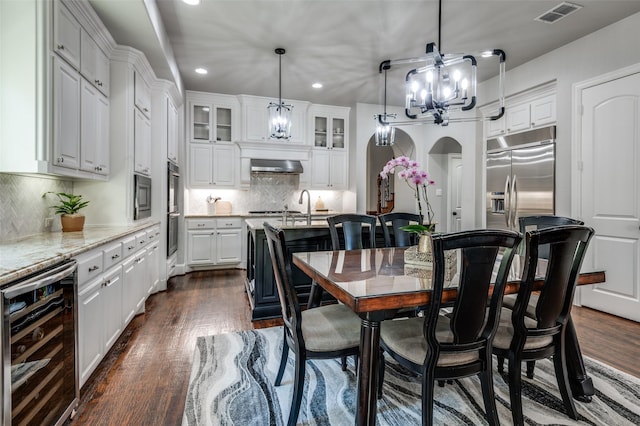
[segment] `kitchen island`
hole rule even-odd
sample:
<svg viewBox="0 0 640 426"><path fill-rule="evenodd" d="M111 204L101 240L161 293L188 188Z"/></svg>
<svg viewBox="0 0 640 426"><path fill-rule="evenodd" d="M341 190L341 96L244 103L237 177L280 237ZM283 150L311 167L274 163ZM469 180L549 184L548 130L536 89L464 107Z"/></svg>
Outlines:
<svg viewBox="0 0 640 426"><path fill-rule="evenodd" d="M246 219L247 233L247 270L245 284L252 311L252 320L256 320L280 317L281 313L277 288L274 278L272 265L263 225L265 221L276 227L284 229L289 253L297 252L331 250L331 242L328 225L326 219L313 219L309 225L306 220L302 221L289 221L283 224L282 217L268 217L270 218ZM296 267L292 266L292 279L297 291L298 297L301 305L306 306L311 285L311 279Z"/></svg>
<svg viewBox="0 0 640 426"><path fill-rule="evenodd" d="M263 227L265 221L276 227L284 230L289 254L297 252L307 252L333 250L326 216L321 218L313 215L310 224L305 215L294 215L283 223L282 216L267 217L252 219L246 219L247 235L247 269L245 285L252 311L252 320L256 320L281 317L281 311L278 294L266 238ZM311 286L311 279L296 266L292 264L292 280L297 292L298 298L301 306L306 307ZM376 245L384 248L384 237L379 224L376 229ZM322 300L325 301L334 299L327 293L323 293ZM368 238L366 228L363 232L363 237ZM341 239L341 248L343 243Z"/></svg>

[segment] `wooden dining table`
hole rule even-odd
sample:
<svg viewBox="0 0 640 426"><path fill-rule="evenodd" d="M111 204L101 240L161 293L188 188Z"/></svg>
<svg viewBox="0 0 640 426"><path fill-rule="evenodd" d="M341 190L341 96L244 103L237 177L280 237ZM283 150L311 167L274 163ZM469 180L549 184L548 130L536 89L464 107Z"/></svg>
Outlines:
<svg viewBox="0 0 640 426"><path fill-rule="evenodd" d="M394 317L399 310L413 307L428 306L431 298L431 270L426 264L418 265L409 258L405 263L405 248L382 248L344 251L297 252L292 255L293 264L339 301L361 317L360 358L358 376L356 425L376 425L380 330L381 322ZM573 323L570 318L566 333L567 359L571 388L576 398L588 402L594 392L591 380L586 373ZM505 292L510 295L518 291L524 261L517 255L513 262ZM605 282L605 271L581 271L578 280L578 286ZM445 302L455 300L457 293L455 271L453 271L443 296Z"/></svg>

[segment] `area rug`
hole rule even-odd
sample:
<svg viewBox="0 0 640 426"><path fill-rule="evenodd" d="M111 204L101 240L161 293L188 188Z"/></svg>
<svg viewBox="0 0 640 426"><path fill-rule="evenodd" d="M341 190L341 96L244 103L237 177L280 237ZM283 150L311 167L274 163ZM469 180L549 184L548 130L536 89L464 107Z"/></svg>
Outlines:
<svg viewBox="0 0 640 426"><path fill-rule="evenodd" d="M183 425L235 425L239 426L286 425L293 388L293 354L290 358L281 386L274 387L282 346L282 327L264 329L202 337L198 337L183 418ZM534 380L523 377L523 401L525 425L640 425L640 380L586 357L585 364L597 392L591 403L576 402L580 420L574 421L565 415L554 375L552 361L537 361ZM340 359L307 361L304 396L297 424L306 425L353 425L355 416L356 375L352 358L347 372L341 371ZM420 379L387 357L383 398L378 401L377 421L379 425L421 425ZM486 424L479 380L475 377L459 380L435 389L434 424L459 425ZM494 378L497 403L501 424L511 425L508 388L504 378L495 373Z"/></svg>

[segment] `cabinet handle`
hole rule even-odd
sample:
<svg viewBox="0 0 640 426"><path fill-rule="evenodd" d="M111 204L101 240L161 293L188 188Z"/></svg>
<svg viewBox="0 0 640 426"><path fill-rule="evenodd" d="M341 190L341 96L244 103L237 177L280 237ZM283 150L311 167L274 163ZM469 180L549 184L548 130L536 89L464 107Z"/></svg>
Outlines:
<svg viewBox="0 0 640 426"><path fill-rule="evenodd" d="M92 272L98 270L99 268L99 266L95 265L93 266L88 268L88 272Z"/></svg>
<svg viewBox="0 0 640 426"><path fill-rule="evenodd" d="M531 126L535 126L535 122L533 122L532 121Z"/></svg>
<svg viewBox="0 0 640 426"><path fill-rule="evenodd" d="M145 112L148 112L149 111L148 108L144 107L146 108L143 108L144 113Z"/></svg>
<svg viewBox="0 0 640 426"><path fill-rule="evenodd" d="M145 243L145 240L141 240L140 243L141 245Z"/></svg>
<svg viewBox="0 0 640 426"><path fill-rule="evenodd" d="M120 257L118 254L115 254L111 256L112 260L114 260Z"/></svg>
<svg viewBox="0 0 640 426"><path fill-rule="evenodd" d="M95 81L94 79L94 84L99 85L100 85L100 81L96 79Z"/></svg>
<svg viewBox="0 0 640 426"><path fill-rule="evenodd" d="M59 163L63 163L64 159L63 157L58 157L57 162Z"/></svg>
<svg viewBox="0 0 640 426"><path fill-rule="evenodd" d="M128 246L128 250L131 250L135 248L135 246Z"/></svg>
<svg viewBox="0 0 640 426"><path fill-rule="evenodd" d="M64 50L64 45L60 44L58 44L57 47L58 50Z"/></svg>

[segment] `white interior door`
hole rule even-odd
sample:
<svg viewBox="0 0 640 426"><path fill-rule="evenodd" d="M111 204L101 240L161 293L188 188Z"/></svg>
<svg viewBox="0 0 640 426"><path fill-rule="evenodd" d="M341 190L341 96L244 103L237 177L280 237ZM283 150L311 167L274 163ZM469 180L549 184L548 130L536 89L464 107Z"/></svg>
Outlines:
<svg viewBox="0 0 640 426"><path fill-rule="evenodd" d="M607 282L580 288L582 305L640 322L640 173L640 72L587 87L581 91L583 112L580 127L579 148L583 167L579 177L580 191L580 215L587 224L595 229L596 234L592 240L585 264L591 261L591 266L605 269Z"/></svg>
<svg viewBox="0 0 640 426"><path fill-rule="evenodd" d="M457 232L462 230L462 210L461 206L462 200L462 159L460 155L450 155L448 163L449 189L447 198L448 202L448 212L449 218L447 222L447 232Z"/></svg>

